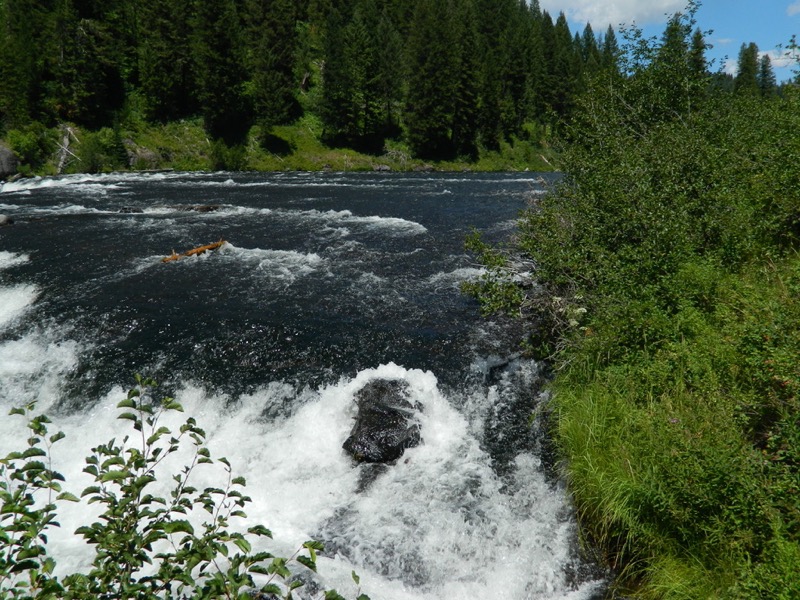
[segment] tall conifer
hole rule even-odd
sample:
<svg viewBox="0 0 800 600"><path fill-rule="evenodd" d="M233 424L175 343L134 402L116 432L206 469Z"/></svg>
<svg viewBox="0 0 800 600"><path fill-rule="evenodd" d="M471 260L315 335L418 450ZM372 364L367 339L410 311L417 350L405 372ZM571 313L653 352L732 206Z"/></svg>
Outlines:
<svg viewBox="0 0 800 600"><path fill-rule="evenodd" d="M196 4L194 35L195 63L197 71L198 96L206 130L213 138L222 140L228 144L237 144L244 140L250 124L250 114L244 91L247 76L244 65L244 56L241 35L241 25L234 0L198 0Z"/></svg>
<svg viewBox="0 0 800 600"><path fill-rule="evenodd" d="M141 38L142 42L139 47L139 69L140 87L145 104L147 118L163 122L187 117L198 112L192 44L191 4L182 0L162 0L157 2L147 2L140 5Z"/></svg>
<svg viewBox="0 0 800 600"><path fill-rule="evenodd" d="M758 47L754 42L747 45L742 44L739 54L737 66L737 74L734 81L734 88L737 93L756 95L760 93L758 78L759 65L758 64Z"/></svg>
<svg viewBox="0 0 800 600"><path fill-rule="evenodd" d="M777 80L774 71L772 67L771 60L768 54L764 54L759 61L759 69L757 79L760 92L763 97L768 98L775 96L777 93Z"/></svg>
<svg viewBox="0 0 800 600"><path fill-rule="evenodd" d="M414 153L422 158L443 158L451 156L453 151L451 136L456 85L455 60L454 50L456 46L452 35L453 29L450 25L449 3L441 0L418 0L408 43L409 76L405 115L409 143Z"/></svg>

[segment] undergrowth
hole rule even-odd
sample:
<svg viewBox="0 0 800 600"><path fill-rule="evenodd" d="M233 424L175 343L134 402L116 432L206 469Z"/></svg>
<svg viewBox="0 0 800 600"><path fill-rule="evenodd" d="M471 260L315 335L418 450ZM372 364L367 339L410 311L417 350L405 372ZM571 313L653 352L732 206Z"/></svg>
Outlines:
<svg viewBox="0 0 800 600"><path fill-rule="evenodd" d="M800 89L789 85L780 99L727 94L709 87L706 71L693 70L688 51L697 3L690 3L690 12L671 21L671 34L658 41L645 39L635 29L627 33L623 60L629 76L618 80L593 80L575 115L562 158L565 174L561 184L520 218L517 237L508 248L494 249L473 238L468 245L484 261L485 275L466 286L487 312L502 311L529 320L529 350L552 364L551 428L587 544L615 575L611 596L646 598L800 598L800 190Z"/></svg>

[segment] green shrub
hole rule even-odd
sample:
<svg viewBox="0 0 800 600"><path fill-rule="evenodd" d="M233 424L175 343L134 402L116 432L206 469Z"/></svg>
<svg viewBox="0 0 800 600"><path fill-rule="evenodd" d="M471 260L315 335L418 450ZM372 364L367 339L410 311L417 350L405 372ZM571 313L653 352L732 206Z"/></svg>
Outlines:
<svg viewBox="0 0 800 600"><path fill-rule="evenodd" d="M137 385L118 406L122 411L118 418L131 422L132 432L119 441L113 439L92 449L83 470L95 479L78 497L62 490L63 475L51 469L52 446L65 437L63 433L48 435L49 420L44 415L32 416L33 404L11 412L28 417L31 434L26 451L14 452L0 460L0 597L29 598L121 599L194 598L250 598L255 594L289 599L304 580L293 577L293 562L316 572L317 553L324 549L318 541L308 541L289 559L254 550L251 540L271 536L270 531L260 524L249 526L246 534L231 530L232 521L246 518L243 508L252 500L241 492L246 484L243 477L234 477L230 463L224 457L213 460L205 443L205 433L190 416L176 432L163 425L162 418L169 411L182 411L182 407L170 397L156 402L151 396L155 381L137 376ZM89 573L72 573L59 580L54 574L55 560L48 554L47 530L58 525L56 518L59 501L84 502L101 506L100 519L75 530L96 550ZM190 459L178 473L171 474L174 484L168 496L155 496L153 484L166 475L163 460L182 449L189 449ZM224 473L219 485L199 490L192 485L193 472L212 464L222 465ZM324 593L326 600L344 600L333 589ZM362 593L358 600L369 600Z"/></svg>
<svg viewBox="0 0 800 600"><path fill-rule="evenodd" d="M56 147L53 132L49 130L42 124L38 122L34 122L21 129L12 129L7 134L7 142L19 160L19 171L24 175L29 176L41 169L53 153Z"/></svg>

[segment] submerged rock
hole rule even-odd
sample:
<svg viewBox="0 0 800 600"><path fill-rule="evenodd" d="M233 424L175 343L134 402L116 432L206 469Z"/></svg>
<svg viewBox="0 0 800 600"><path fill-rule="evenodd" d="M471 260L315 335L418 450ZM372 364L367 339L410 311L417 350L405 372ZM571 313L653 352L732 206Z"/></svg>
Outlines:
<svg viewBox="0 0 800 600"><path fill-rule="evenodd" d="M0 214L0 227L4 226L13 225L14 221L11 217L6 215Z"/></svg>
<svg viewBox="0 0 800 600"><path fill-rule="evenodd" d="M419 424L414 421L414 414L420 407L413 405L406 397L407 385L404 381L379 379L368 382L356 395L358 410L355 424L343 447L356 461L372 463L386 463L394 461L401 457L405 449L417 446L421 440Z"/></svg>

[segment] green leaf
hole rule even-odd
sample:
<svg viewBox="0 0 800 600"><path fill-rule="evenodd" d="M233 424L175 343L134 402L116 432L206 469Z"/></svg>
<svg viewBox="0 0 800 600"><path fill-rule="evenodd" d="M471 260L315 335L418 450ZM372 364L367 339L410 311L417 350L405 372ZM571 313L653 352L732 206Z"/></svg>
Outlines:
<svg viewBox="0 0 800 600"><path fill-rule="evenodd" d="M286 558L275 558L270 565L268 569L270 573L274 573L283 578L287 578L292 574L286 566Z"/></svg>
<svg viewBox="0 0 800 600"><path fill-rule="evenodd" d="M322 542L315 540L310 540L303 543L303 547L308 549L312 549L320 552L324 551L324 545Z"/></svg>
<svg viewBox="0 0 800 600"><path fill-rule="evenodd" d="M81 497L84 497L90 494L97 494L101 493L101 488L98 486L90 486L86 488L85 488L81 494Z"/></svg>
<svg viewBox="0 0 800 600"><path fill-rule="evenodd" d="M163 529L166 533L170 534L175 533L185 533L190 535L194 535L194 530L192 525L188 521L184 520L179 520L175 521L171 521L163 523Z"/></svg>
<svg viewBox="0 0 800 600"><path fill-rule="evenodd" d="M42 565L42 570L44 573L49 575L53 573L56 563L54 559L48 556L44 561Z"/></svg>
<svg viewBox="0 0 800 600"><path fill-rule="evenodd" d="M25 416L26 412L24 408L19 407L15 407L10 410L8 414L11 415L18 415Z"/></svg>
<svg viewBox="0 0 800 600"><path fill-rule="evenodd" d="M335 591L337 590L329 590L325 592L325 597L324 595L325 600L347 600Z"/></svg>
<svg viewBox="0 0 800 600"><path fill-rule="evenodd" d="M371 600L369 596L365 594L361 593L356 599L357 600Z"/></svg>
<svg viewBox="0 0 800 600"><path fill-rule="evenodd" d="M117 404L118 409L119 408L128 408L135 409L136 405L134 401L130 397L125 399L124 399Z"/></svg>
<svg viewBox="0 0 800 600"><path fill-rule="evenodd" d="M126 470L119 470L115 471L109 471L101 475L100 480L101 482L116 481L124 480L130 476L130 471Z"/></svg>
<svg viewBox="0 0 800 600"><path fill-rule="evenodd" d="M261 588L261 592L266 595L272 595L280 597L282 594L282 590L278 585L270 583Z"/></svg>
<svg viewBox="0 0 800 600"><path fill-rule="evenodd" d="M109 467L117 465L124 465L125 463L124 459L119 456L114 456L104 461L101 466L101 470L106 471Z"/></svg>
<svg viewBox="0 0 800 600"><path fill-rule="evenodd" d="M351 572L351 576L354 582L358 585L360 584L360 578L354 570Z"/></svg>
<svg viewBox="0 0 800 600"><path fill-rule="evenodd" d="M171 433L169 429L165 427L161 427L147 439L147 445L151 445L157 441L165 434Z"/></svg>
<svg viewBox="0 0 800 600"><path fill-rule="evenodd" d="M79 498L72 494L68 492L64 492L60 494L59 494L56 499L59 500L64 500L72 502L80 502Z"/></svg>
<svg viewBox="0 0 800 600"><path fill-rule="evenodd" d="M238 476L240 477L236 477L232 480L232 484L235 485L246 486L246 481L244 477Z"/></svg>
<svg viewBox="0 0 800 600"><path fill-rule="evenodd" d="M251 545L246 539L242 538L233 539L233 543L245 553L248 554L252 549Z"/></svg>
<svg viewBox="0 0 800 600"><path fill-rule="evenodd" d="M313 558L301 555L296 557L296 560L311 570L315 572L317 571L316 561Z"/></svg>
<svg viewBox="0 0 800 600"><path fill-rule="evenodd" d="M34 457L39 456L47 456L47 453L42 449L38 447L31 447L26 450L22 453L21 458L25 458L25 459Z"/></svg>
<svg viewBox="0 0 800 600"><path fill-rule="evenodd" d="M65 433L61 431L60 431L50 437L49 439L50 443L55 443L62 439L66 437Z"/></svg>
<svg viewBox="0 0 800 600"><path fill-rule="evenodd" d="M135 414L130 412L126 412L119 415L118 415L117 419L124 420L130 420L135 422L139 421L139 417Z"/></svg>
<svg viewBox="0 0 800 600"><path fill-rule="evenodd" d="M179 412L184 412L183 406L172 398L165 398L162 400L163 406L166 410L175 410Z"/></svg>
<svg viewBox="0 0 800 600"><path fill-rule="evenodd" d="M38 561L32 560L22 560L12 564L9 570L10 573L17 573L22 571L36 569L39 565Z"/></svg>
<svg viewBox="0 0 800 600"><path fill-rule="evenodd" d="M255 535L261 536L265 536L272 539L272 535L271 531L262 525L261 524L248 528L248 532Z"/></svg>

